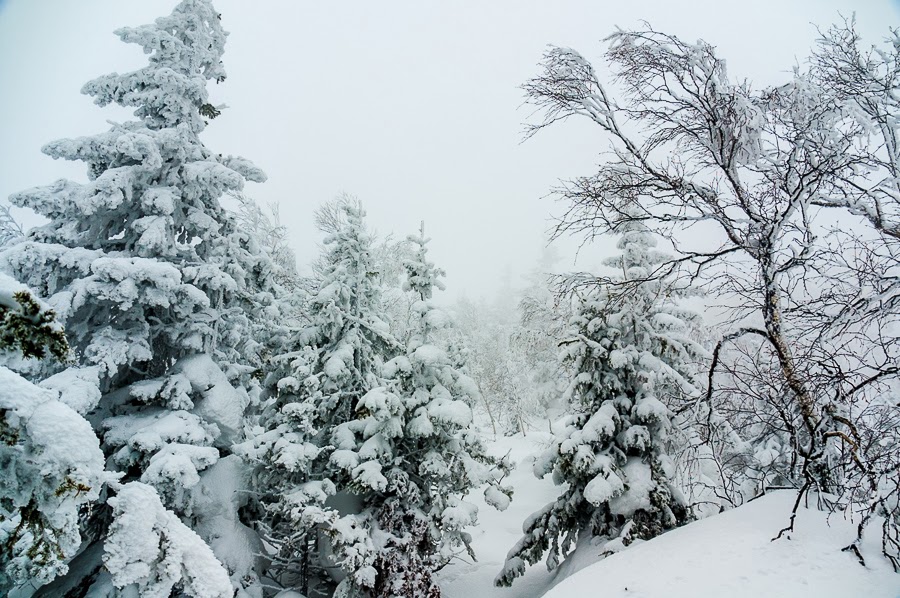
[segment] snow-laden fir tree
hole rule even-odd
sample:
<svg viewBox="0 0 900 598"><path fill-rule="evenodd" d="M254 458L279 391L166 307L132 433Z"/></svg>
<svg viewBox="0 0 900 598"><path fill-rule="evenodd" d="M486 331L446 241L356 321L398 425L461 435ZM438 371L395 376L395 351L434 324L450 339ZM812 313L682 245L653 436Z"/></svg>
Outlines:
<svg viewBox="0 0 900 598"><path fill-rule="evenodd" d="M400 349L380 311L380 278L371 258L374 236L365 229L365 212L358 200L348 199L340 203L340 217L325 241L325 251L319 288L309 305L310 326L304 334L305 345L316 348L313 370L320 385L317 391L317 420L323 426L333 426L348 420L356 410L359 401L366 392L379 385L379 367Z"/></svg>
<svg viewBox="0 0 900 598"><path fill-rule="evenodd" d="M33 209L50 220L0 255L1 267L45 297L65 325L76 362L61 374L84 390L75 408L80 414L90 413L111 466L126 474L124 481L142 482L141 500L116 498L111 528L108 509L96 509L87 529L89 539L97 544L128 515L129 504L146 506L154 500L145 496L151 487L158 493L163 505L206 533L207 540L218 543L236 581L250 574L241 537L222 542L225 527L213 524L213 512L234 511L230 496L201 482L201 473L215 466L240 436L243 413L251 397L231 382L248 381L260 351L245 308L267 274L252 242L219 203L223 193L240 189L246 180L264 181L264 173L242 158L220 156L206 148L199 136L219 110L210 104L206 82L225 79L221 60L226 34L210 0L182 0L170 15L145 26L122 28L115 33L125 42L137 44L150 56L148 65L133 72L105 75L87 83L82 90L102 106L114 103L134 109L135 120L115 124L105 133L50 143L42 150L51 157L85 162L88 170L88 183L65 180L12 195L12 204ZM129 545L107 541L105 560L114 584L147 588L150 581L168 579L177 568L178 550L164 563L146 559L145 546L134 545L135 555L111 554L112 547L126 551ZM84 580L61 581L86 588L98 578L100 551L87 548L69 573ZM181 591L193 595L230 595L232 588L216 585L221 577L206 575L205 587L179 582ZM114 563L137 562L128 575L113 569Z"/></svg>
<svg viewBox="0 0 900 598"><path fill-rule="evenodd" d="M263 406L257 429L238 450L254 468L255 521L269 554L265 576L279 586L299 590L305 595L324 584L328 585L328 577L322 567L318 553L319 526L337 516L333 511L324 507L324 502L335 494L335 488L325 471L328 444L318 428L317 401L321 396L319 379L326 374L316 367L316 349L302 343L293 350L279 354L271 360L264 383Z"/></svg>
<svg viewBox="0 0 900 598"><path fill-rule="evenodd" d="M325 205L317 213L317 224L326 235L323 255L316 265L319 277L317 290L308 300L306 319L295 331L292 348L274 357L266 377L266 399L260 422L261 431L246 442L241 451L257 465L259 501L263 509L260 528L274 552L268 574L278 584L308 592L312 587L333 584L324 567L338 567L319 556L319 528L337 518L336 504L344 510L356 510L358 501L332 480L333 469L328 462L335 427L353 418L362 395L383 383L379 368L402 348L391 335L380 310L380 279L371 258L374 236L365 228L363 208L357 200L345 197Z"/></svg>
<svg viewBox="0 0 900 598"><path fill-rule="evenodd" d="M460 553L472 554L467 528L477 523L477 508L464 499L468 493L486 485L486 502L501 510L507 507L512 491L500 484L508 465L488 455L473 424L471 406L479 393L473 380L458 370L445 347L439 345L435 333L451 324L446 315L431 302L433 288L443 289L443 272L428 261L424 226L419 236L408 237L415 254L405 265L407 276L404 287L416 297L412 307L419 320L403 354L386 363L382 373L388 382L365 393L354 410L352 418L334 427L330 437L335 449L328 460L339 470L333 476L339 489L345 487L362 499L362 510L335 521L328 530L334 545L334 559L350 573L338 589L338 595L349 596L416 598L441 595L433 574Z"/></svg>
<svg viewBox="0 0 900 598"><path fill-rule="evenodd" d="M69 570L69 562L82 547L84 539L80 524L86 508L99 499L107 484L118 492L109 502L118 514L106 539L106 566L111 575L104 574L97 590L110 596L113 588L134 585L142 595L168 596L176 586L191 596L232 596L230 578L205 542L162 505L155 490L136 481L121 487L118 481L122 474L105 471L105 457L91 424L77 411L87 395L95 394L96 383L65 371L35 385L7 368L0 365L0 472L5 483L0 486L0 590L4 595L29 596L37 589L52 597L73 589L71 585L47 590L41 587ZM26 288L4 274L0 274L0 350L26 358L69 360L69 348L62 328L55 320L55 314Z"/></svg>
<svg viewBox="0 0 900 598"><path fill-rule="evenodd" d="M580 538L601 544L604 552L614 552L635 540L651 538L686 521L691 516L680 492L673 484L674 464L666 449L671 426L668 403L674 396L698 394L697 364L706 351L690 337L690 328L697 324L697 314L681 307L677 300L680 290L653 270L663 257L653 249L656 241L646 227L636 222L618 227L620 255L605 261L619 272L580 295L568 340L563 341L563 359L570 364L572 375L567 393L569 413L555 425L553 445L535 462L534 471L538 478L552 472L554 483L567 486L557 499L529 517L523 525L524 535L512 549L495 584L509 586L528 564L538 563L547 552L547 565L552 571L573 549Z"/></svg>
<svg viewBox="0 0 900 598"><path fill-rule="evenodd" d="M328 231L319 292L311 299L310 325L299 335L296 349L279 357L268 381L272 396L263 417L264 431L245 444L246 451L260 463L259 480L266 511L262 526L275 553L271 575L280 585L308 592L340 582L336 591L343 596L439 596L432 574L457 553L468 550L469 536L463 529L475 523L476 509L462 499L470 490L489 484L486 496L491 503L505 508L511 491L500 484L506 464L487 456L474 428L469 403L477 398L477 386L455 366L447 352L435 345L435 333L450 323L430 302L433 287L442 288L440 271L427 261L423 237L409 239L419 251L404 265L417 321L407 347L401 347L388 332L380 314L379 277L371 262L372 238L362 224L363 213L357 202L343 202L337 218L318 219Z"/></svg>

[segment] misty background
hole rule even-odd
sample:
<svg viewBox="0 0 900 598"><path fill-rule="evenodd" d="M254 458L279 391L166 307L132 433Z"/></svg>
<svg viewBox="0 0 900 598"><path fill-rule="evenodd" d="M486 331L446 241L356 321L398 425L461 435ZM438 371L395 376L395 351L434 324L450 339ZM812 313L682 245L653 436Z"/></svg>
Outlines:
<svg viewBox="0 0 900 598"><path fill-rule="evenodd" d="M263 205L277 203L303 273L317 254L321 235L312 227L315 207L343 192L358 196L367 208L369 224L380 233L404 237L425 221L433 260L447 271L448 296L491 297L537 264L557 207L546 194L559 179L592 173L607 145L596 126L577 120L545 131L523 144L523 125L531 115L519 86L539 71L536 65L547 44L575 47L602 70L603 38L615 29L641 26L641 21L691 42L701 38L715 45L733 77L761 86L779 83L809 54L818 30L854 13L865 43L879 42L900 19L900 4L886 0L766 0L753 3L691 2L504 1L500 2L323 2L216 0L229 36L224 58L229 80L211 88L213 102L229 105L202 135L210 150L249 157L269 175L266 184L249 184L244 191ZM107 129L106 120L125 121L131 113L118 107L99 108L78 91L90 79L109 72L131 70L145 63L139 48L120 42L112 32L120 26L145 24L170 11L177 0L0 0L0 201L12 193L62 178L85 179L82 164L55 162L40 152L41 145L58 138L92 134ZM601 243L584 247L575 261L576 240L562 242L558 270L591 269L609 249ZM25 226L40 222L33 215L13 209Z"/></svg>

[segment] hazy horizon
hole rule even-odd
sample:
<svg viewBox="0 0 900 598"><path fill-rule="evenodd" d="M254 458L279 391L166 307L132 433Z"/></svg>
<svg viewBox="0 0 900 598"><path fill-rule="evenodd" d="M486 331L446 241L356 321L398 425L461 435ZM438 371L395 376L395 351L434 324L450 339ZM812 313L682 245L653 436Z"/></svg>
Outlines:
<svg viewBox="0 0 900 598"><path fill-rule="evenodd" d="M717 46L733 77L764 85L784 80L793 66L806 58L816 36L815 24L823 28L854 11L865 42L877 43L900 18L897 2L833 0L785 3L770 1L736 11L709 0L682 4L658 1L607 7L595 2L391 3L314 3L215 1L230 34L224 59L229 80L211 88L215 102L229 105L203 135L213 152L243 155L268 172L268 183L248 185L246 192L263 204L278 203L302 272L316 255L319 238L311 217L315 207L344 191L364 201L372 228L401 237L416 231L421 220L426 221L433 259L447 271L448 296L492 297L507 272L515 280L538 260L555 205L545 196L558 179L591 173L607 143L587 121L572 121L522 143L522 123L530 118L519 85L538 72L537 64L547 43L575 47L602 69L603 38L617 27L636 27L643 18L656 28L691 41L701 38ZM128 4L111 0L0 1L0 110L3 134L0 138L0 197L64 177L84 180L84 165L55 162L39 152L42 145L57 138L94 134L107 129L106 120L126 120L130 112L116 107L100 109L78 91L85 82L104 73L134 69L145 64L139 48L120 42L111 32L120 26L145 24L169 12L177 0L155 0ZM561 269L590 267L601 259L605 246L586 247L573 265L574 242L563 243Z"/></svg>

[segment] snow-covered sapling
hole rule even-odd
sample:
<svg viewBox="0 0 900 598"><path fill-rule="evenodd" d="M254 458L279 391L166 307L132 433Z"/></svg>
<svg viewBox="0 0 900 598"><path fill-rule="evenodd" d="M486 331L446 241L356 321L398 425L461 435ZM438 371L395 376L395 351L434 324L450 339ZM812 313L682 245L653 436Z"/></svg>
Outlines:
<svg viewBox="0 0 900 598"><path fill-rule="evenodd" d="M606 261L618 274L582 287L568 337L563 343L563 357L571 367L567 415L555 425L553 443L533 465L538 478L552 472L554 483L567 486L557 499L529 517L523 525L524 535L512 549L495 584L507 586L524 573L525 565L537 563L548 551L547 564L552 571L575 547L581 537L602 544L603 552L614 552L638 539L648 539L685 522L691 516L680 492L673 484L674 464L668 453L667 439L671 429L670 412L666 405L674 396L699 395L697 363L707 353L688 334L698 316L677 304L678 290L654 271L662 257L654 250L655 240L645 226L629 222L618 228L620 255Z"/></svg>

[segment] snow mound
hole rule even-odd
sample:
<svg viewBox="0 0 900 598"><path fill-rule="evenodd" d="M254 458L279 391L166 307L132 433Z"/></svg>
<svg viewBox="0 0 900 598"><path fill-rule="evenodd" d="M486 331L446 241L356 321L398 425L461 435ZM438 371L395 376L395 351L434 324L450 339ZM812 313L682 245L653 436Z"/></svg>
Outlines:
<svg viewBox="0 0 900 598"><path fill-rule="evenodd" d="M792 491L779 491L765 496L737 509L686 525L648 542L638 544L587 567L563 580L546 594L544 598L573 598L595 596L602 587L604 598L719 598L757 598L761 596L815 596L819 598L858 596L870 598L896 598L900 589L900 578L878 554L877 538L863 548L869 568L861 567L853 555L840 551L855 537L855 524L838 515L831 515L809 508L800 508L795 529L789 539L771 540L786 525L795 496Z"/></svg>

